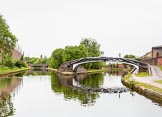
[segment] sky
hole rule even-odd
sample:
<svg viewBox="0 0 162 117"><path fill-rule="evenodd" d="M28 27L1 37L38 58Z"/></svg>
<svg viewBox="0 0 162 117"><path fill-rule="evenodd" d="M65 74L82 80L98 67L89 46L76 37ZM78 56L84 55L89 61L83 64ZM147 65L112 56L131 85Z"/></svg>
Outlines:
<svg viewBox="0 0 162 117"><path fill-rule="evenodd" d="M48 57L51 55L52 51L58 48L63 48L68 45L79 45L80 41L84 38L92 38L96 40L101 46L101 50L104 51L104 56L111 57L118 57L120 52L122 57L126 54L133 54L139 57L143 55L147 52L151 51L151 47L156 46L162 45L162 0L0 0L0 12L6 20L9 26L11 31L15 34L19 41L18 42L22 48L26 56L31 56L40 57L41 54Z"/></svg>

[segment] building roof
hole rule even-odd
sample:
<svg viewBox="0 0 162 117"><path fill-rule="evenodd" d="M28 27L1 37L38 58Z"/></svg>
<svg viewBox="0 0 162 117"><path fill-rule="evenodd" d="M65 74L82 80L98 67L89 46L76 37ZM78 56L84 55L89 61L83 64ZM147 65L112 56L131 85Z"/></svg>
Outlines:
<svg viewBox="0 0 162 117"><path fill-rule="evenodd" d="M154 48L162 48L162 45L158 45L160 46L151 47Z"/></svg>
<svg viewBox="0 0 162 117"><path fill-rule="evenodd" d="M152 51L148 52L144 55L139 58L143 59L147 59L152 58Z"/></svg>

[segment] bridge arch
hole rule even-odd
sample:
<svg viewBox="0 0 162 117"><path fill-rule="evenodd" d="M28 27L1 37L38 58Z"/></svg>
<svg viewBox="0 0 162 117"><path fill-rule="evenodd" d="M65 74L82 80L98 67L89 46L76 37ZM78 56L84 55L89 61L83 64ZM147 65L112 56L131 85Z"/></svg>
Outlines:
<svg viewBox="0 0 162 117"><path fill-rule="evenodd" d="M73 72L77 72L78 67L82 64L96 62L103 62L101 61L106 62L112 62L123 63L128 64L134 66L134 67L131 72L132 73L138 73L139 71L139 70L143 69L147 71L149 73L150 73L149 69L149 65L146 63L130 59L124 58L107 57L106 57L87 57L89 58L84 58L76 60L74 60L71 62L70 63L68 66L72 66Z"/></svg>

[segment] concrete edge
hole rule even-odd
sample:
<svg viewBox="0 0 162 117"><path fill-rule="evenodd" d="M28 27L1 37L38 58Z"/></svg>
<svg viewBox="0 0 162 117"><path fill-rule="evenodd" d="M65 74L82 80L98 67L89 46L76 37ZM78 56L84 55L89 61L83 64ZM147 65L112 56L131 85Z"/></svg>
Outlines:
<svg viewBox="0 0 162 117"><path fill-rule="evenodd" d="M145 96L146 98L151 99L153 102L160 103L158 104L162 105L162 94L150 89L140 86L139 86L135 84L134 85L132 88L132 89L141 95ZM130 87L130 82L128 80L124 80L122 77L122 80L121 80L124 85L128 87Z"/></svg>
<svg viewBox="0 0 162 117"><path fill-rule="evenodd" d="M81 72L76 72L78 73L70 72L61 72L56 69L50 68L46 68L46 70L48 70L62 75L68 75L66 76L71 75L75 75L88 74L92 74L104 72L104 71L108 71L109 70L104 70L92 72L93 71Z"/></svg>

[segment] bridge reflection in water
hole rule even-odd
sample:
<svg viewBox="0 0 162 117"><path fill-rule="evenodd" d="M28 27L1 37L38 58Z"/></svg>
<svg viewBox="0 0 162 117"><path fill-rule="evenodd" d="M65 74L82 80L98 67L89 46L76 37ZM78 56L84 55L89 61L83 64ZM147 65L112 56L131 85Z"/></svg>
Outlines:
<svg viewBox="0 0 162 117"><path fill-rule="evenodd" d="M104 87L105 81L106 80L109 78L103 75L110 75L109 73L105 73L103 74L97 74L85 75L87 74L80 75L74 76L76 77L70 76L64 76L53 74L52 73L51 80L51 87L54 92L59 94L63 94L66 101L67 100L73 99L76 100L76 99L80 101L81 105L86 106L95 105L93 104L97 101L95 100L101 96L99 95L103 93L114 94L118 94L119 98L121 93L127 92L130 90L121 84L119 85L121 86L108 87L110 86ZM122 74L125 72L120 73L114 72L110 72L113 73L116 75L118 74ZM118 77L121 78L121 76L115 76L111 74L114 78ZM120 83L120 80L119 81Z"/></svg>

